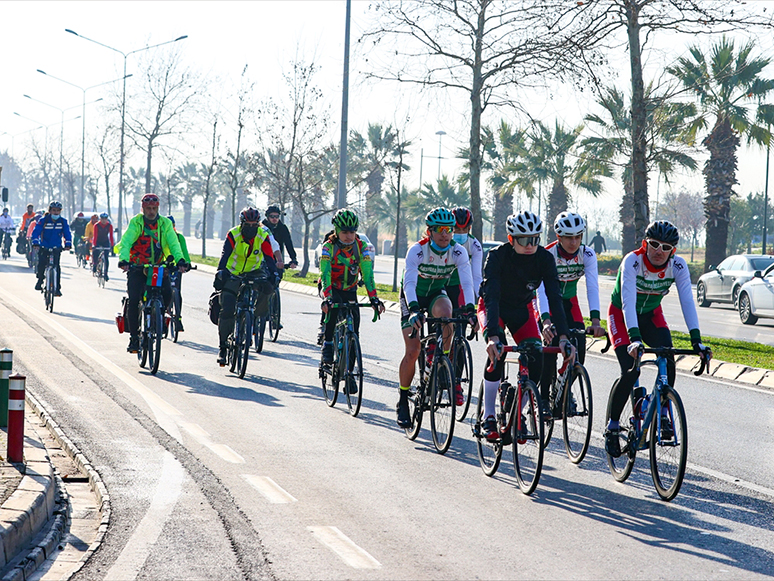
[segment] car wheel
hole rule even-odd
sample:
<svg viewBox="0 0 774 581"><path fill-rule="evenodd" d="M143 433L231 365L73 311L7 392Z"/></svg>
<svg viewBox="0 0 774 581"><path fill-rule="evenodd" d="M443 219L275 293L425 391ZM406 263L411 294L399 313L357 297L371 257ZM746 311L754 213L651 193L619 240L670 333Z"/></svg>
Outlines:
<svg viewBox="0 0 774 581"><path fill-rule="evenodd" d="M711 305L711 301L708 301L706 297L706 288L703 282L699 282L696 289L697 297L697 302L700 307L708 307Z"/></svg>
<svg viewBox="0 0 774 581"><path fill-rule="evenodd" d="M752 312L751 302L748 294L746 292L740 294L739 299L739 306L738 306L741 322L747 325L754 325L758 321L758 317L754 316Z"/></svg>
<svg viewBox="0 0 774 581"><path fill-rule="evenodd" d="M732 291L732 302L734 306L734 307L738 307L738 302L740 290L740 286L736 286Z"/></svg>

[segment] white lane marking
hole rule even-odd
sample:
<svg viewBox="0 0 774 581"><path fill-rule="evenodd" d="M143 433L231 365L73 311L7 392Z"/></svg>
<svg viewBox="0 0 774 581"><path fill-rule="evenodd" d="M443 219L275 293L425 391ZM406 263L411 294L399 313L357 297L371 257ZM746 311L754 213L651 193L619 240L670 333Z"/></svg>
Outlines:
<svg viewBox="0 0 774 581"><path fill-rule="evenodd" d="M337 528L329 526L310 526L306 528L322 543L334 552L348 565L357 569L376 569L381 568L381 564L362 548L357 545Z"/></svg>
<svg viewBox="0 0 774 581"><path fill-rule="evenodd" d="M233 463L244 463L245 459L227 445L219 444L215 444L212 440L210 434L200 426L198 424L180 421L180 426L187 432L197 441L209 449L218 456L227 461Z"/></svg>
<svg viewBox="0 0 774 581"><path fill-rule="evenodd" d="M150 505L145 515L136 528L116 560L105 576L105 580L114 580L135 579L150 554L150 549L157 541L181 493L185 474L184 468L174 457L171 453L165 452L163 458L163 464L157 487Z"/></svg>
<svg viewBox="0 0 774 581"><path fill-rule="evenodd" d="M279 504L297 502L297 499L277 484L274 480L267 476L259 476L243 474L242 477L271 503Z"/></svg>

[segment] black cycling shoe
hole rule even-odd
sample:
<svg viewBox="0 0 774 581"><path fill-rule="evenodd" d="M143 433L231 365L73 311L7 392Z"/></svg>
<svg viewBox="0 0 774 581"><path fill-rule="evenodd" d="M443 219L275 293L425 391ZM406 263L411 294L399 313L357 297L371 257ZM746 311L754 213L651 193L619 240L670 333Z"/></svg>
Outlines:
<svg viewBox="0 0 774 581"><path fill-rule="evenodd" d="M130 353L136 353L139 351L140 343L140 336L131 336L127 350Z"/></svg>
<svg viewBox="0 0 774 581"><path fill-rule="evenodd" d="M486 440L490 441L495 441L500 439L500 436L496 420L494 416L489 416L482 422L481 427L481 434Z"/></svg>
<svg viewBox="0 0 774 581"><path fill-rule="evenodd" d="M222 367L226 366L227 360L227 348L225 345L221 345L219 349L219 354L217 359L217 363Z"/></svg>
<svg viewBox="0 0 774 581"><path fill-rule="evenodd" d="M544 399L542 402L542 407L541 411L542 421L547 422L551 421L553 418L553 414L549 405Z"/></svg>
<svg viewBox="0 0 774 581"><path fill-rule="evenodd" d="M329 364L333 363L333 341L324 341L321 351L322 355L322 362L325 364Z"/></svg>
<svg viewBox="0 0 774 581"><path fill-rule="evenodd" d="M350 395L357 394L359 390L356 379L354 377L350 377L346 383L346 392Z"/></svg>
<svg viewBox="0 0 774 581"><path fill-rule="evenodd" d="M61 297L62 295L61 290L57 290L54 294L55 297Z"/></svg>
<svg viewBox="0 0 774 581"><path fill-rule="evenodd" d="M177 325L177 331L180 332L184 332L184 328L183 326L182 319L180 318L178 318L176 323Z"/></svg>
<svg viewBox="0 0 774 581"><path fill-rule="evenodd" d="M35 286L35 290L40 291L44 290L42 288L43 281L39 279Z"/></svg>
<svg viewBox="0 0 774 581"><path fill-rule="evenodd" d="M605 438L605 450L611 457L616 458L620 457L622 454L620 447L620 429L606 429L604 434Z"/></svg>
<svg viewBox="0 0 774 581"><path fill-rule="evenodd" d="M664 413L661 417L661 441L667 441L671 440L675 437L674 428L672 422L669 416Z"/></svg>
<svg viewBox="0 0 774 581"><path fill-rule="evenodd" d="M408 399L401 398L398 403L396 408L397 414L397 423L400 428L411 428L412 423L409 411L408 403Z"/></svg>

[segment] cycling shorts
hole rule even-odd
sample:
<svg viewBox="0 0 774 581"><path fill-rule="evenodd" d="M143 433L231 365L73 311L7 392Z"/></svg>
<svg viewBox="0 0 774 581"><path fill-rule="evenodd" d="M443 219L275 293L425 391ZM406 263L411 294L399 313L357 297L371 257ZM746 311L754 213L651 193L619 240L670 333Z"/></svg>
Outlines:
<svg viewBox="0 0 774 581"><path fill-rule="evenodd" d="M516 345L528 340L534 340L541 341L541 334L539 329L537 317L532 302L530 302L525 309L505 314L501 314L498 325L502 342L508 344L504 333L506 328L510 331ZM480 327L484 329L485 339L488 339L486 331L487 327L487 317L483 298L479 298L477 313Z"/></svg>
<svg viewBox="0 0 774 581"><path fill-rule="evenodd" d="M417 301L419 304L420 308L425 310L431 314L433 306L438 299L442 297L448 298L448 297L444 289L440 290L427 296L417 296ZM401 328L404 329L411 327L408 321L411 315L411 313L403 290L401 289L400 301L401 317Z"/></svg>
<svg viewBox="0 0 774 581"><path fill-rule="evenodd" d="M622 310L611 303L608 310L608 330L613 347L616 348L630 344L630 341L623 312ZM662 308L660 305L653 310L645 313L638 314L638 318L637 325L643 334L650 329L669 329L663 314Z"/></svg>

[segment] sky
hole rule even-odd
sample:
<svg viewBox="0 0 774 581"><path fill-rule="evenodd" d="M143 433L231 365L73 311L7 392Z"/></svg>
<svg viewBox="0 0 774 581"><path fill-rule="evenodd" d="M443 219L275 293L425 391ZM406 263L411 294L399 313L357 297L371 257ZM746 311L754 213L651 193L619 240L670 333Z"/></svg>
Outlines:
<svg viewBox="0 0 774 581"><path fill-rule="evenodd" d="M215 81L212 93L225 99L234 92L244 65L255 84L254 101L283 94L282 72L296 55L314 56L321 69L317 79L329 104L331 141L339 141L345 10L345 0L120 2L35 1L3 1L3 22L2 90L0 94L0 135L0 149L14 150L15 157L24 159L31 134L41 139L42 130L22 134L40 125L49 125L49 137L59 133L62 114L58 109L66 109L63 130L66 149L80 153L82 119L69 120L81 114L82 91L37 72L37 68L84 88L118 79L122 76L123 56L66 32L65 28L125 52L188 35L178 45L187 64ZM349 127L364 132L369 122L395 124L410 110L412 114L407 134L414 144L407 185L417 188L421 164L424 182L434 178L438 172L439 130L447 132L441 139L441 172L454 174L461 167L455 153L468 142L468 101L463 94L418 93L397 83L368 84L362 79L360 54L354 50L351 71ZM552 124L556 118L568 124L578 124L591 107L589 93L579 94L564 86L553 91L553 99L545 94L522 95L533 116ZM740 151L739 192L764 190L765 151L747 149ZM653 71L685 52L689 43L702 39L664 38L648 58ZM86 144L93 138L113 84L87 90L87 103L103 97L104 101L86 106ZM352 48L371 17L369 1L354 0L352 11ZM585 206L600 212L620 195L618 183L609 182L606 193L596 202L578 198ZM610 55L620 72L616 84L629 85L626 54ZM678 176L674 185L702 189L702 174ZM233 117L224 114L224 142L233 138ZM127 73L138 74L139 54L127 58ZM762 39L762 47L772 55L772 39ZM502 112L492 112L486 122L497 123ZM657 187L652 177L649 191L666 190L664 183ZM141 167L142 156L136 156L127 162ZM197 148L204 161L206 145ZM24 98L25 94L54 107ZM774 77L774 67L769 66L768 75ZM15 115L15 111L33 122Z"/></svg>

